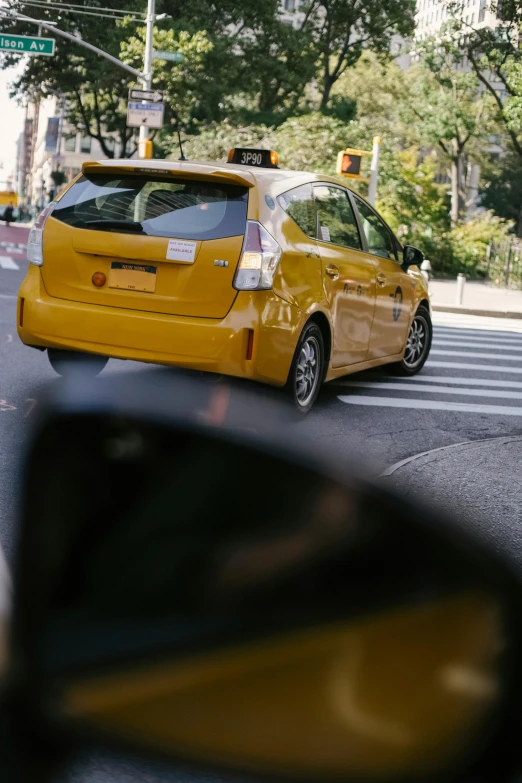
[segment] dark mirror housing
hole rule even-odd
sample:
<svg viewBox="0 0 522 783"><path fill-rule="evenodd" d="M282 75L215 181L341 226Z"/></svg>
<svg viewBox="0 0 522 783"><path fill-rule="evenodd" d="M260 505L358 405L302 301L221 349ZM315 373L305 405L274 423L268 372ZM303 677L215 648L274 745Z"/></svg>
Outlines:
<svg viewBox="0 0 522 783"><path fill-rule="evenodd" d="M415 265L420 266L424 260L424 253L419 249L413 246L409 245L405 245L403 249L403 266L407 267Z"/></svg>
<svg viewBox="0 0 522 783"><path fill-rule="evenodd" d="M177 389L177 396L198 402L196 415L172 411L173 392L139 378L138 382L83 384L42 412L26 463L7 685L9 714L31 746L30 756L37 765L37 748L52 741L56 756L87 738L125 753L153 754L225 775L236 772L291 781L413 783L441 781L501 783L515 763L519 739L522 656L519 630L521 606L519 581L488 550L429 508L413 505L389 491L384 482L367 482L355 468L347 473L273 435L261 437L236 426L205 422L206 392L196 380Z"/></svg>

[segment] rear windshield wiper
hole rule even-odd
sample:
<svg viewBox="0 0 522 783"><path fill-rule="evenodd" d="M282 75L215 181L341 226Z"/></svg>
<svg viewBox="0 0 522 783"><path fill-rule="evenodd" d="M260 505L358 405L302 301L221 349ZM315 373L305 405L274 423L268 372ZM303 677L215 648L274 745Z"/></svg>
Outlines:
<svg viewBox="0 0 522 783"><path fill-rule="evenodd" d="M113 220L100 219L97 219L84 221L84 226L91 228L98 228L102 230L109 230L113 229L118 230L124 230L136 233L144 233L143 228L141 223L137 221Z"/></svg>

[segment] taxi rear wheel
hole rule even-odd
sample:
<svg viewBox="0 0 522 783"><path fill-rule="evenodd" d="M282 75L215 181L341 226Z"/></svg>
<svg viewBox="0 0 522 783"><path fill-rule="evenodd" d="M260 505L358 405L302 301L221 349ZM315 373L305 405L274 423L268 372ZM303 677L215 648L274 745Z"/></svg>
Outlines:
<svg viewBox="0 0 522 783"><path fill-rule="evenodd" d="M324 377L324 342L321 330L316 323L312 322L305 326L299 340L292 363L287 383L285 388L292 398L297 408L301 413L306 414L314 404Z"/></svg>
<svg viewBox="0 0 522 783"><path fill-rule="evenodd" d="M389 368L394 374L402 376L412 376L416 374L421 370L428 358L431 346L433 330L431 319L429 312L424 306L419 306L411 325L407 340L405 353L402 361L391 365Z"/></svg>
<svg viewBox="0 0 522 783"><path fill-rule="evenodd" d="M50 364L57 374L63 376L67 376L81 372L89 375L92 377L98 375L104 368L108 361L108 357L92 354L49 348L47 351Z"/></svg>

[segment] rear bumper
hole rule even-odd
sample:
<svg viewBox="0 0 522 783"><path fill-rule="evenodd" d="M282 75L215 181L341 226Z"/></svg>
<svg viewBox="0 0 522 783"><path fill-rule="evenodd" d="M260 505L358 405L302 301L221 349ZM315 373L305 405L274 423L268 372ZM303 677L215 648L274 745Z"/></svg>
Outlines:
<svg viewBox="0 0 522 783"><path fill-rule="evenodd" d="M174 316L73 302L50 297L45 289L39 268L31 266L19 292L17 322L20 339L27 345L46 348L51 347L95 353L117 358L164 364L248 378L282 386L286 381L299 335L306 318L303 312L278 297L272 292L240 292L227 316L221 320ZM253 358L247 361L248 329L254 330Z"/></svg>

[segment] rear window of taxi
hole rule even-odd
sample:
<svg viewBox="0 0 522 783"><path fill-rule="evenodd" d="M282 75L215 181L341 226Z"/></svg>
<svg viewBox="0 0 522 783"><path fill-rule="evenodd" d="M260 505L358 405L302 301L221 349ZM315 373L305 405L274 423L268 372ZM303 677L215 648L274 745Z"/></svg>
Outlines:
<svg viewBox="0 0 522 783"><path fill-rule="evenodd" d="M52 214L54 218L76 228L138 233L153 236L183 238L198 240L217 239L245 234L248 199L248 188L211 182L158 177L115 174L91 174L83 176L70 188L56 205Z"/></svg>

